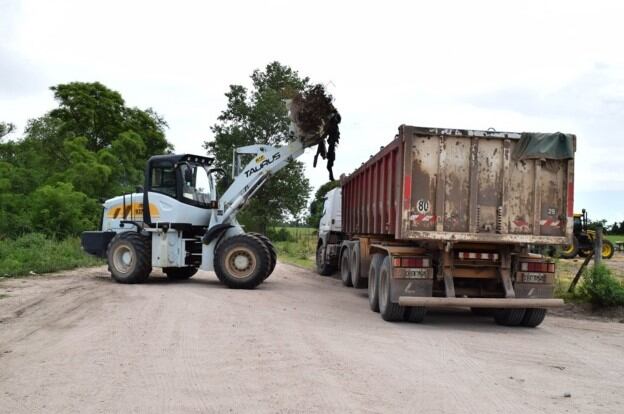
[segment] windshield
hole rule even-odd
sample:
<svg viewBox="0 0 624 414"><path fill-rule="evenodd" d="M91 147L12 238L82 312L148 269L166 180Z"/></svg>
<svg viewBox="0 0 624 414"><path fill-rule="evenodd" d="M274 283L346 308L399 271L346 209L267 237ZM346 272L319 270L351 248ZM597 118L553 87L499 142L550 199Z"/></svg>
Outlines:
<svg viewBox="0 0 624 414"><path fill-rule="evenodd" d="M213 184L210 175L204 166L194 165L185 163L180 165L181 175L183 179L182 188L182 198L194 202L190 204L209 205L213 191Z"/></svg>

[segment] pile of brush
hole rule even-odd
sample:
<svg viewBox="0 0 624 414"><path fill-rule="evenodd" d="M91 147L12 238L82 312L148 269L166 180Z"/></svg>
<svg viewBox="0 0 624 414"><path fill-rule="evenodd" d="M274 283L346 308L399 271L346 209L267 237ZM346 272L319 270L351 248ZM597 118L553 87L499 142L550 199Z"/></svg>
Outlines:
<svg viewBox="0 0 624 414"><path fill-rule="evenodd" d="M292 128L294 135L303 141L305 147L318 145L316 154L314 158L314 168L319 156L327 160L327 164L330 180L334 180L332 168L335 160L335 150L340 138L339 125L341 119L340 115L332 103L333 97L327 93L322 85L318 84L309 88L297 95L288 103L289 113L292 123Z"/></svg>

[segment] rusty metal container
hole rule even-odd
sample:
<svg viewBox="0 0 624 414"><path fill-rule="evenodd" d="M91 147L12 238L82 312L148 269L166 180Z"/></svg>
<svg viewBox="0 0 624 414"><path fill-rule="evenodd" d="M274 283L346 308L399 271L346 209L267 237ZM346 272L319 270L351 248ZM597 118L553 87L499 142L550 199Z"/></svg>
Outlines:
<svg viewBox="0 0 624 414"><path fill-rule="evenodd" d="M415 127L402 125L395 139L350 175L342 178L342 215L343 231L349 234L384 235L399 240L416 240L518 244L568 244L572 233L573 213L573 182L574 160L513 160L511 154L521 137L521 133Z"/></svg>

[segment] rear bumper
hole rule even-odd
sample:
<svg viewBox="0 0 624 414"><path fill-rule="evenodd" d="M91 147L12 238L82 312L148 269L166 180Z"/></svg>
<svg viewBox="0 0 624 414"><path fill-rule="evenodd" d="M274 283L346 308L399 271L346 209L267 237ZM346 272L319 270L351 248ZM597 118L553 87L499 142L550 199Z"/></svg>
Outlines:
<svg viewBox="0 0 624 414"><path fill-rule="evenodd" d="M564 301L561 299L540 299L518 298L457 298L435 297L423 297L401 296L398 301L400 306L419 306L431 308L440 307L468 307L491 308L552 308L564 306Z"/></svg>
<svg viewBox="0 0 624 414"><path fill-rule="evenodd" d="M86 231L81 234L81 245L84 251L92 255L104 258L106 257L107 249L109 243L116 234L115 232L111 231L101 232L103 231Z"/></svg>

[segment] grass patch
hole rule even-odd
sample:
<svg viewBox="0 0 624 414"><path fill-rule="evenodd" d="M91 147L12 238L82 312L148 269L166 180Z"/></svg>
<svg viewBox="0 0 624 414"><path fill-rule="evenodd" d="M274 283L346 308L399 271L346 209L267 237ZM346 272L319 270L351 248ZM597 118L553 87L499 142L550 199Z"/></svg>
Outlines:
<svg viewBox="0 0 624 414"><path fill-rule="evenodd" d="M624 284L613 276L611 272L606 266L602 265L592 267L586 270L579 288L579 295L586 298L592 305L599 307L605 307L624 306Z"/></svg>
<svg viewBox="0 0 624 414"><path fill-rule="evenodd" d="M287 263L294 264L310 269L315 269L316 242L317 243L316 229L300 227L279 227L270 229L269 236L277 250L279 260Z"/></svg>
<svg viewBox="0 0 624 414"><path fill-rule="evenodd" d="M88 255L81 250L79 238L73 237L62 240L51 239L37 233L30 233L15 239L7 239L0 241L0 276L9 277L32 274L31 272L39 274L87 266L94 266L104 264L102 260Z"/></svg>

